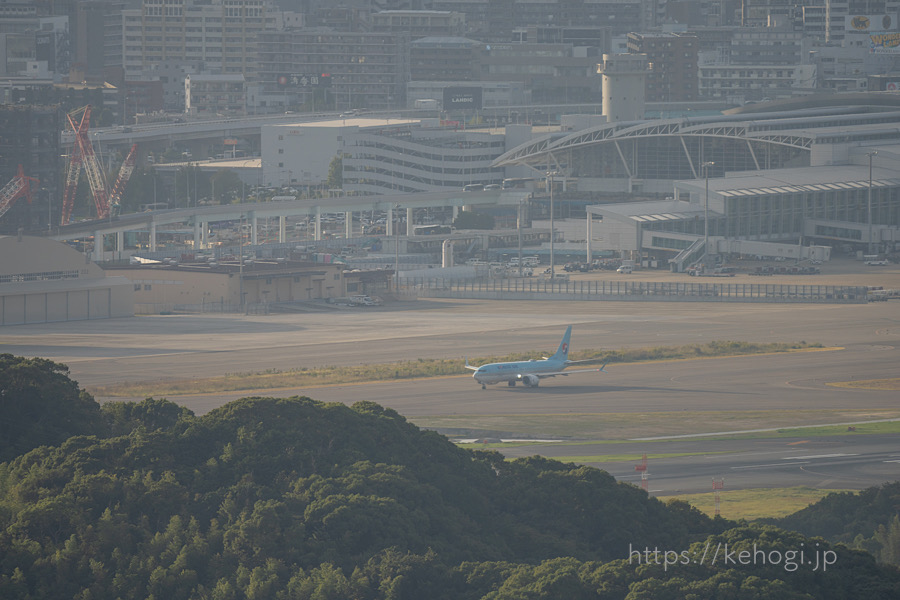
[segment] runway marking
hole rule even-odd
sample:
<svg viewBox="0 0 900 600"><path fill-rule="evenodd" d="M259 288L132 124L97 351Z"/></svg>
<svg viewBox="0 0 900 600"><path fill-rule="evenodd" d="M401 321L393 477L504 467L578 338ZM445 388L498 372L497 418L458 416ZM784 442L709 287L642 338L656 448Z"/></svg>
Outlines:
<svg viewBox="0 0 900 600"><path fill-rule="evenodd" d="M704 458L719 458L721 454L738 454L742 457L772 454L779 454L787 452L789 450L782 449L780 450L760 451L754 452L746 452L739 450L711 453L707 454Z"/></svg>
<svg viewBox="0 0 900 600"><path fill-rule="evenodd" d="M664 436L637 438L629 438L628 441L650 441L674 439L682 439L704 437L745 434L750 433L756 433L775 432L786 429L798 429L837 426L861 425L877 423L896 422L900 421L897 417L889 419L885 419L866 421L835 423L828 424L806 425L791 426L771 428L728 431Z"/></svg>
<svg viewBox="0 0 900 600"><path fill-rule="evenodd" d="M814 455L804 456L784 457L783 460L813 459L824 458L846 457L849 456L857 456L860 454L833 453L835 454L830 454Z"/></svg>
<svg viewBox="0 0 900 600"><path fill-rule="evenodd" d="M789 445L796 445L809 443L809 440L803 440L801 441L793 442L786 444Z"/></svg>
<svg viewBox="0 0 900 600"><path fill-rule="evenodd" d="M732 470L736 470L756 468L770 467L775 466L782 466L797 465L808 464L810 461L798 461L800 462L786 463L773 463L769 464L755 465L737 466L731 467Z"/></svg>
<svg viewBox="0 0 900 600"><path fill-rule="evenodd" d="M886 460L882 462L886 463L900 463L900 459L897 459L893 460Z"/></svg>

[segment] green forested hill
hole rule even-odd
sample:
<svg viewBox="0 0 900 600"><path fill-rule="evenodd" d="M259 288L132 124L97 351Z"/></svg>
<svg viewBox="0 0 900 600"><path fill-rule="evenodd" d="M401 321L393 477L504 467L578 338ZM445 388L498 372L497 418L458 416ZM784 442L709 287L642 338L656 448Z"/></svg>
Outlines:
<svg viewBox="0 0 900 600"><path fill-rule="evenodd" d="M62 443L72 435L100 433L100 407L88 394L79 390L77 384L68 377L68 370L66 366L43 359L28 359L0 353L0 461L6 461L41 445Z"/></svg>
<svg viewBox="0 0 900 600"><path fill-rule="evenodd" d="M784 528L793 530L809 535L819 535L833 542L838 542L869 551L880 561L900 565L900 482L893 482L854 493L832 493L814 504L789 516L769 522Z"/></svg>
<svg viewBox="0 0 900 600"><path fill-rule="evenodd" d="M79 598L341 599L686 598L850 598L850 590L864 590L866 598L900 598L900 577L894 568L877 565L867 553L838 548L826 572L806 564L790 570L785 559L773 564L698 561L711 547L785 552L807 548L807 561L832 547L776 528L749 527L708 518L681 502L666 506L632 485L620 484L603 471L537 458L507 461L495 452L472 452L458 448L437 433L419 430L396 412L365 401L349 407L301 398L247 398L200 417L164 400L98 405L88 396L46 388L37 391L19 381L19 387L0 387L0 395L29 389L49 411L39 426L88 434L23 451L34 445L10 438L0 450L16 457L0 466L0 598ZM86 416L52 411L54 404L78 398ZM678 564L664 565L662 555L628 555L645 549L678 552ZM62 366L42 363L31 367L58 372Z"/></svg>

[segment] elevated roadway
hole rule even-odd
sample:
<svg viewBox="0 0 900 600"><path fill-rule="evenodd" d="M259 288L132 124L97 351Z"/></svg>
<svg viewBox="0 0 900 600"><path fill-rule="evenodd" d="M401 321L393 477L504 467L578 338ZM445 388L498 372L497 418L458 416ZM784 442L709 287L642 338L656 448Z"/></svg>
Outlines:
<svg viewBox="0 0 900 600"><path fill-rule="evenodd" d="M253 148L258 149L262 126L267 125L318 121L337 118L337 113L317 113L315 114L289 114L267 115L201 120L186 119L180 122L144 123L132 125L97 128L90 129L91 140L93 144L100 144L103 148L125 150L133 144L138 143L143 157L148 149L162 150L173 145L177 142L187 147L196 149L199 157L206 157L205 153L201 155L200 150L213 144L220 145L225 138L240 138L246 140ZM74 143L74 136L71 130L63 130L60 143L67 147Z"/></svg>
<svg viewBox="0 0 900 600"><path fill-rule="evenodd" d="M186 225L194 228L194 248L204 248L209 223L228 221L246 221L250 226L250 244L257 245L258 219L263 218L275 218L279 220L279 241L284 243L287 219L301 217L315 219L315 239L320 241L322 233L321 214L342 213L352 216L353 212L378 210L387 212L387 235L393 235L392 223L394 210L407 209L407 223L412 223L413 210L423 208L476 206L515 205L528 195L521 192L486 191L482 192L436 192L412 194L372 196L344 196L328 198L299 199L286 201L160 210L116 216L106 220L98 220L75 223L55 229L49 237L60 241L93 237L98 240L105 235L116 235L116 250L121 253L124 249L124 233L130 231L149 232L151 253L157 251L157 228L168 225ZM95 243L93 260L101 260L103 244ZM352 217L345 220L349 239ZM47 232L35 232L40 235Z"/></svg>

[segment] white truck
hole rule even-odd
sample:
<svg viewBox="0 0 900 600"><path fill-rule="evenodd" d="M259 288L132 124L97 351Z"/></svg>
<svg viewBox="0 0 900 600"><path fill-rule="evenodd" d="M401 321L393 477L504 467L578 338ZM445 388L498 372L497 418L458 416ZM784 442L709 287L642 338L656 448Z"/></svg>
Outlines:
<svg viewBox="0 0 900 600"><path fill-rule="evenodd" d="M380 306L382 302L367 295L353 295L349 297L350 305L353 306Z"/></svg>

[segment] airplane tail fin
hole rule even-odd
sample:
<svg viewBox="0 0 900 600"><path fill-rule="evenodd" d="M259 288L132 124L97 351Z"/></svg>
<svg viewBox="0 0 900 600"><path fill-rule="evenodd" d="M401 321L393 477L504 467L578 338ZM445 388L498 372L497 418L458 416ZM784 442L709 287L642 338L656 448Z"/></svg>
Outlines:
<svg viewBox="0 0 900 600"><path fill-rule="evenodd" d="M555 354L551 359L557 360L568 361L568 356L569 346L572 327L570 324L567 328L565 333Z"/></svg>
<svg viewBox="0 0 900 600"><path fill-rule="evenodd" d="M605 371L605 366L608 364L609 360L609 359L605 361L604 361L602 365L600 366L599 371L607 373L609 372Z"/></svg>

